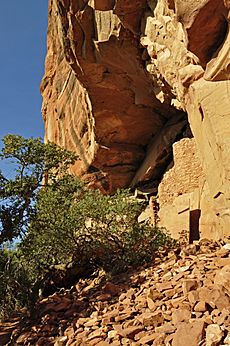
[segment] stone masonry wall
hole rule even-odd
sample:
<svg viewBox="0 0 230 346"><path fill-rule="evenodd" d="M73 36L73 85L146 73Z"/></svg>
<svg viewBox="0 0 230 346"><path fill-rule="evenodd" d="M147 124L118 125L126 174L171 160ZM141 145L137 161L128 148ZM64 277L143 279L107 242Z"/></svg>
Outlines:
<svg viewBox="0 0 230 346"><path fill-rule="evenodd" d="M172 166L164 175L164 177L159 186L158 193L159 191L159 202L161 208L166 205L171 204L175 198L186 193L189 193L200 187L202 185L205 178L201 162L197 154L197 150L194 139L185 138L173 144L173 161Z"/></svg>

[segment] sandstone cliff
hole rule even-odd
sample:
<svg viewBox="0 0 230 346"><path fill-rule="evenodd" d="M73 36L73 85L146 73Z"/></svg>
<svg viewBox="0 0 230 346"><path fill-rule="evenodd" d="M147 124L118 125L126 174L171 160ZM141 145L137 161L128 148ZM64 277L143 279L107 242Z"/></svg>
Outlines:
<svg viewBox="0 0 230 346"><path fill-rule="evenodd" d="M45 73L41 86L43 101L42 111L45 124L46 138L78 153L79 159L73 170L90 184L98 187L105 192L113 192L117 187L141 186L157 199L160 209L156 222L167 227L175 237L182 230L189 231L191 241L201 236L217 238L230 233L230 148L229 144L230 132L230 67L229 0L148 0L127 1L123 0L50 0L49 9L48 46Z"/></svg>

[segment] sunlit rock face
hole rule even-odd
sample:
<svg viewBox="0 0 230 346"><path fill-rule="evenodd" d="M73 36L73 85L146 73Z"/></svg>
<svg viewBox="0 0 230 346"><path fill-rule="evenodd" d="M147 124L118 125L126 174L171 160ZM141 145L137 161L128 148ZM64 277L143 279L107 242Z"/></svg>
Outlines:
<svg viewBox="0 0 230 346"><path fill-rule="evenodd" d="M42 111L45 124L46 138L76 152L80 156L73 169L74 173L81 176L92 186L100 188L103 192L110 193L119 187L147 186L151 194L159 192L159 199L161 224L167 224L166 209L176 204L174 199L181 195L196 192L197 221L192 220L193 210L190 205L186 218L185 227L191 233L197 226L201 235L219 237L230 232L230 141L230 69L229 0L186 0L138 0L134 1L114 0L50 0L49 5L48 48L44 77L41 86L43 101ZM173 142L178 142L182 152L188 149L191 142L191 151L199 162L201 179L196 180L196 188L189 180L189 170L183 169L174 178L184 182L185 187L182 192L177 191L179 184L175 183L174 198L165 196L165 190L157 187L168 183L166 170L175 169L178 163L183 166L183 155L178 160L173 160ZM175 213L169 217L176 220L177 234L181 230L178 221L178 210L174 207ZM192 142L180 139L193 136ZM164 195L162 204L161 191ZM196 237L190 233L191 239Z"/></svg>
<svg viewBox="0 0 230 346"><path fill-rule="evenodd" d="M175 109L166 104L162 104L156 97L153 90L153 81L146 71L145 62L142 58L143 48L140 43L140 29L142 15L147 5L145 1L136 1L134 5L127 5L127 1L90 1L60 1L52 0L49 7L48 49L46 64L46 72L42 83L43 105L43 113L46 129L46 138L77 152L80 158L74 169L77 174L87 174L87 179L109 192L118 187L128 186L145 155L148 143L164 125L168 119L176 114Z"/></svg>
<svg viewBox="0 0 230 346"><path fill-rule="evenodd" d="M195 142L195 147L191 147L186 154L190 157L191 168L196 160L193 155L198 156L204 172L197 171L203 179L197 180L197 188L191 191L192 181L188 180L190 172L187 172L181 168L186 165L186 160L182 157L175 159L169 171L163 179L160 187L169 184L167 177L170 171L174 179L180 180L188 187L183 191L177 191L177 184L175 184L175 199L164 196L164 205L162 204L161 187L159 191L159 198L161 221L163 225L168 224L169 229L173 228L173 222L175 233L184 229L189 229L191 239L201 236L218 238L230 233L230 147L229 143L230 133L230 90L229 25L229 13L230 5L229 1L190 1L176 0L174 1L165 1L151 2L154 15L146 17L145 36L141 39L146 45L146 49L154 55L147 68L152 74L157 69L165 79L176 99L173 103L187 112L189 121ZM174 150L174 155L179 149L187 151L186 142L182 141ZM178 225L184 212L186 223ZM180 171L179 175L175 175L175 170Z"/></svg>

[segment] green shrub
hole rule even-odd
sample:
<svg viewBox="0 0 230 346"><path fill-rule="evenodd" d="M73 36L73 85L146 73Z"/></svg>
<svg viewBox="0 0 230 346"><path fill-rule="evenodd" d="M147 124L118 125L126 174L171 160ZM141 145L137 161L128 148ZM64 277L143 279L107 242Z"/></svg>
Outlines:
<svg viewBox="0 0 230 346"><path fill-rule="evenodd" d="M52 267L61 265L78 267L80 272L86 272L90 268L101 267L107 271L121 271L130 266L136 266L151 260L155 252L171 242L170 237L160 229L154 228L148 225L138 223L137 219L144 206L131 197L127 190L119 191L112 196L106 196L95 190L89 190L85 187L75 178L67 176L56 184L48 187L40 192L37 202L37 213L31 224L27 234L21 246L24 254L30 264L34 266L34 272L42 276Z"/></svg>
<svg viewBox="0 0 230 346"><path fill-rule="evenodd" d="M20 257L17 251L4 248L5 249L0 250L0 318L8 316L12 312L26 306L29 306L31 299L31 294L30 290L31 284L26 266L24 266L23 262Z"/></svg>
<svg viewBox="0 0 230 346"><path fill-rule="evenodd" d="M19 136L7 136L4 141L5 146L2 151L1 158L12 159L16 165L16 172L14 178L8 179L0 173L0 250L0 312L4 314L18 308L32 305L38 297L39 290L49 284L52 279L58 281L57 285L62 286L65 273L69 272L77 278L97 268L102 268L108 272L117 273L150 261L158 250L173 244L169 236L160 229L154 228L146 224L139 224L137 220L144 206L135 199L131 197L128 190L121 190L110 196L103 195L97 190L89 190L77 178L67 174L67 170L70 164L74 162L74 155L50 143L44 144L38 139L32 139L26 140ZM11 241L20 235L20 243L12 250L4 248L5 241ZM59 274L57 268L64 268L60 280L56 280ZM49 174L49 178L44 185L43 177Z"/></svg>

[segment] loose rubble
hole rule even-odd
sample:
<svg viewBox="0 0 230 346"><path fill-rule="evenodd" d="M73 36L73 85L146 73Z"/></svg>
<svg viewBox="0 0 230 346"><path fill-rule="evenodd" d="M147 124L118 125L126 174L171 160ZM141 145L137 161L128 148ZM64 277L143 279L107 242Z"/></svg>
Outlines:
<svg viewBox="0 0 230 346"><path fill-rule="evenodd" d="M13 330L10 342L0 342L1 345L28 345L81 346L134 345L203 346L230 345L230 244L222 242L212 242L204 240L195 244L163 254L154 260L152 266L142 266L138 271L125 273L116 278L110 279L102 272L86 280L81 280L69 290L62 290L40 301L36 309L36 318L32 321L25 321L23 327ZM0 336L3 329L1 324L0 329Z"/></svg>

